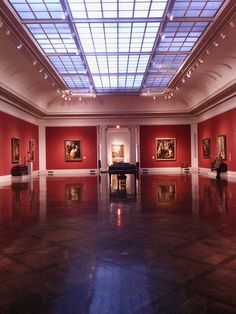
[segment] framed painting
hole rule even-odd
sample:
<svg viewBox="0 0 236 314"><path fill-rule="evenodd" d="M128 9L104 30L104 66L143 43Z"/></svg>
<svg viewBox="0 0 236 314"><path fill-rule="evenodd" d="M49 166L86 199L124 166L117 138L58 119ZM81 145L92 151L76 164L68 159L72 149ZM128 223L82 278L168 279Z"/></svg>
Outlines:
<svg viewBox="0 0 236 314"><path fill-rule="evenodd" d="M176 160L176 139L174 138L156 138L156 160Z"/></svg>
<svg viewBox="0 0 236 314"><path fill-rule="evenodd" d="M81 140L65 140L64 143L65 161L82 161L82 155L81 144Z"/></svg>
<svg viewBox="0 0 236 314"><path fill-rule="evenodd" d="M211 158L211 143L210 138L203 138L202 141L202 148L203 158Z"/></svg>
<svg viewBox="0 0 236 314"><path fill-rule="evenodd" d="M112 161L113 163L124 162L124 145L122 144L112 144Z"/></svg>
<svg viewBox="0 0 236 314"><path fill-rule="evenodd" d="M12 148L12 163L19 163L20 161L20 139L18 138L12 138L11 144Z"/></svg>
<svg viewBox="0 0 236 314"><path fill-rule="evenodd" d="M35 140L30 140L29 143L29 157L30 161L35 161Z"/></svg>
<svg viewBox="0 0 236 314"><path fill-rule="evenodd" d="M177 193L176 182L172 182L165 181L161 182L158 182L156 185L157 199L157 203L162 204L169 205L175 203L177 200Z"/></svg>
<svg viewBox="0 0 236 314"><path fill-rule="evenodd" d="M223 160L226 160L226 136L224 135L217 135L216 139L217 141L217 156L220 152L221 154L221 156Z"/></svg>

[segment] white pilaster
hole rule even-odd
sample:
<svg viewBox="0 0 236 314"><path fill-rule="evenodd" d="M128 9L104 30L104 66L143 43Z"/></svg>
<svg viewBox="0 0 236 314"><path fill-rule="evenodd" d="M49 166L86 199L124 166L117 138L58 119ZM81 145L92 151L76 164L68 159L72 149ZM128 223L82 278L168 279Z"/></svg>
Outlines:
<svg viewBox="0 0 236 314"><path fill-rule="evenodd" d="M192 122L191 125L191 161L192 169L197 171L198 169L198 135L197 124L196 122Z"/></svg>
<svg viewBox="0 0 236 314"><path fill-rule="evenodd" d="M44 125L39 125L39 173L41 174L46 173L46 130Z"/></svg>
<svg viewBox="0 0 236 314"><path fill-rule="evenodd" d="M102 172L106 172L107 170L108 165L107 162L107 127L105 126L100 126L100 147L101 163L101 167L100 171Z"/></svg>

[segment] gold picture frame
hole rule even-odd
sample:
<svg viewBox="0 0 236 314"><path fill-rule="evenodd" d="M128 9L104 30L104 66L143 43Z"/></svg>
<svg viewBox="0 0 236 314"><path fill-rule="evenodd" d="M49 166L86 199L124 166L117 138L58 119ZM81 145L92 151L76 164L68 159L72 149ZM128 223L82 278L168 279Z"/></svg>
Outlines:
<svg viewBox="0 0 236 314"><path fill-rule="evenodd" d="M211 142L210 138L203 138L202 141L202 150L203 158L207 159L210 158L211 158Z"/></svg>
<svg viewBox="0 0 236 314"><path fill-rule="evenodd" d="M115 163L124 162L124 144L112 144L111 150L112 152L112 163Z"/></svg>
<svg viewBox="0 0 236 314"><path fill-rule="evenodd" d="M216 139L217 141L217 156L220 153L223 160L226 160L226 136L221 134L222 135L217 135Z"/></svg>
<svg viewBox="0 0 236 314"><path fill-rule="evenodd" d="M82 147L81 140L65 140L64 143L65 161L82 161Z"/></svg>
<svg viewBox="0 0 236 314"><path fill-rule="evenodd" d="M176 138L156 138L156 159L157 161L162 160L176 160Z"/></svg>
<svg viewBox="0 0 236 314"><path fill-rule="evenodd" d="M12 152L12 163L19 163L20 161L20 139L18 138L12 138L11 142Z"/></svg>
<svg viewBox="0 0 236 314"><path fill-rule="evenodd" d="M29 142L29 155L30 161L35 161L35 140L32 140L32 138Z"/></svg>

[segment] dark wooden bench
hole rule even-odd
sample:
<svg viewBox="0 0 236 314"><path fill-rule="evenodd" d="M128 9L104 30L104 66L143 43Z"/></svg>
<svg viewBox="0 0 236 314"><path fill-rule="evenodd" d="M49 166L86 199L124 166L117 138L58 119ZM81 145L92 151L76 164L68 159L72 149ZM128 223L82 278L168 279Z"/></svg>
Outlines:
<svg viewBox="0 0 236 314"><path fill-rule="evenodd" d="M13 166L11 170L11 174L12 176L16 176L27 175L28 173L28 169L27 165L17 165Z"/></svg>

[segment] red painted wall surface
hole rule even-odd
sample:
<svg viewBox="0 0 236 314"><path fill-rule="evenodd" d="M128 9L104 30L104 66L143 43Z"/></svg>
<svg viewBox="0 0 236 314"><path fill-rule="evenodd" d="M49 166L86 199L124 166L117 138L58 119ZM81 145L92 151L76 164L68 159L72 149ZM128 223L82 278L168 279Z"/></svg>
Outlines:
<svg viewBox="0 0 236 314"><path fill-rule="evenodd" d="M181 167L182 165L186 166L186 164L191 167L191 132L190 125L161 125L157 126L140 126L140 164L141 168ZM176 160L164 161L156 161L156 138L176 138Z"/></svg>
<svg viewBox="0 0 236 314"><path fill-rule="evenodd" d="M232 171L236 171L236 133L235 135L236 127L235 123L236 119L236 108L227 112L214 117L198 124L198 153L199 167L210 168L211 161L214 159L217 153L216 136L221 134L226 135L226 158L225 162L226 162L228 166L228 170ZM211 142L211 154L210 158L204 158L202 150L202 138L210 138Z"/></svg>
<svg viewBox="0 0 236 314"><path fill-rule="evenodd" d="M46 127L46 169L93 169L97 168L97 134L96 127ZM65 161L64 146L64 140L81 140L82 161Z"/></svg>
<svg viewBox="0 0 236 314"><path fill-rule="evenodd" d="M20 138L20 164L24 163L27 153L29 150L29 140L31 139L35 140L35 160L33 163L33 170L39 170L38 145L38 126L25 121L2 112L0 112L0 153L1 157L0 168L0 175L10 175L12 166L17 165L12 163L11 150L11 141L13 137Z"/></svg>

